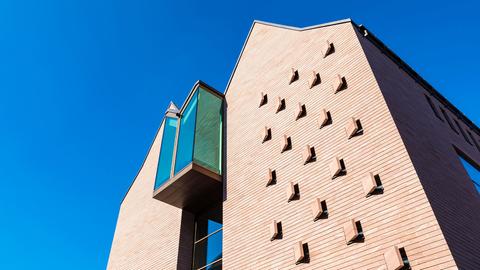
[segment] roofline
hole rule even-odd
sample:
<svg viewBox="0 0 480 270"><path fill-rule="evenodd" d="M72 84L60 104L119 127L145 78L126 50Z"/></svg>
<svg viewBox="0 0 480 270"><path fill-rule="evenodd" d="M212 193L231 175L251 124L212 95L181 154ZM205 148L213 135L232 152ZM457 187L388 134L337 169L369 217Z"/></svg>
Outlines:
<svg viewBox="0 0 480 270"><path fill-rule="evenodd" d="M232 80L250 37L256 23L296 31L304 31L329 26L345 23L350 23L363 34L373 44L410 76L446 107L456 116L460 119L474 132L480 137L480 128L467 117L459 110L438 91L422 77L412 68L375 36L362 24L358 25L351 18L344 19L317 25L305 27L295 27L262 21L258 20L254 20L251 26L235 65L227 84L224 93L225 96L229 89Z"/></svg>
<svg viewBox="0 0 480 270"><path fill-rule="evenodd" d="M295 27L284 25L267 22L258 20L254 20L251 26L241 50L235 65L228 82L225 89L224 94L225 95L226 95L232 80L244 51L249 39L254 27L257 23L260 24L291 30L296 31L304 31L333 25L345 23L353 23L353 21L349 18L345 19L344 19L331 22L312 26L304 27L303 28L299 27Z"/></svg>
<svg viewBox="0 0 480 270"><path fill-rule="evenodd" d="M396 54L390 49L379 39L374 35L362 24L358 25L354 23L353 24L360 32L368 40L387 56L391 60L395 63L405 72L411 77L434 97L441 103L451 111L456 117L460 119L473 131L480 137L480 130L478 126L467 117L438 91L420 75L411 67L405 62Z"/></svg>

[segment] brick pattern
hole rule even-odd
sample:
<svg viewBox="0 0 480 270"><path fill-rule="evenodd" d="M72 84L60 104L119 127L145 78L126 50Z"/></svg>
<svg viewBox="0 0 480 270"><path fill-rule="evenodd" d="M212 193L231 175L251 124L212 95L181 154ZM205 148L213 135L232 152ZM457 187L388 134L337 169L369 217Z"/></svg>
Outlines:
<svg viewBox="0 0 480 270"><path fill-rule="evenodd" d="M224 204L224 244L223 259L224 269L385 269L384 251L394 245L405 248L413 269L455 269L456 265L404 144L395 124L359 41L360 36L350 23L346 23L303 31L297 31L255 23L226 95L228 107L227 144L226 200ZM364 241L346 246L342 224L354 217L361 222L365 237ZM382 176L384 194L366 198L360 181L370 171ZM310 203L317 197L328 202L329 218L312 221ZM331 180L328 163L334 155L344 158L348 174ZM273 102L258 108L258 95L262 91L272 97L280 96L285 99L286 108L276 114ZM352 117L361 118L364 133L348 140L345 135L345 126ZM296 265L292 247L299 241L308 244L309 262ZM268 224L273 219L282 221L283 238L269 242ZM300 194L299 199L286 203L285 188L291 182L298 183ZM322 108L329 108L333 122L319 129L317 121ZM265 126L271 127L273 139L262 144L253 130L258 130ZM302 154L305 144L315 148L316 160L304 165ZM293 149L280 153L277 143L283 134L291 137ZM264 176L269 167L277 171L277 185L265 187ZM339 73L346 78L347 86L336 94L332 89L333 80ZM306 116L294 121L295 104L300 102L308 108ZM308 81L312 70L318 71L322 81L310 89ZM326 39L334 44L334 51L324 58L321 51ZM290 67L298 69L299 78L289 84Z"/></svg>
<svg viewBox="0 0 480 270"><path fill-rule="evenodd" d="M121 270L166 269L191 269L191 256L193 236L193 216L182 210L159 201L152 198L154 183L159 155L162 130L160 130L157 135L142 167L133 184L121 205L114 237L110 253L107 269Z"/></svg>
<svg viewBox="0 0 480 270"><path fill-rule="evenodd" d="M480 150L473 144L469 144L463 136L458 131L458 126L454 126L457 132L452 129L447 121L443 121L443 115L437 117L424 96L430 94L418 84L393 62L386 57L365 38L360 38L363 47L398 129L433 210L457 264L460 269L480 269L480 197L462 166L460 162L454 147L458 148L477 164L480 164ZM478 141L478 134L471 130L431 96L433 105L439 113L440 108L444 109L451 121L458 121L463 130L469 132ZM441 251L432 246L428 252ZM434 269L442 269L439 265ZM434 266L434 261L428 263Z"/></svg>

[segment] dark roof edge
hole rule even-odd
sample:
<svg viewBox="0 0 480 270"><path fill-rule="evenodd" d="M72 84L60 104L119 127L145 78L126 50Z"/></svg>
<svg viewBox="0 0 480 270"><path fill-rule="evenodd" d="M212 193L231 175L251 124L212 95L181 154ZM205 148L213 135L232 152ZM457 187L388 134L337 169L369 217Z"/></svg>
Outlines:
<svg viewBox="0 0 480 270"><path fill-rule="evenodd" d="M352 23L352 19L348 18L347 19L339 20L327 23L321 24L316 25L302 28L289 26L262 21L258 20L254 20L251 26L243 45L232 72L225 89L224 94L226 95L227 92L229 88L231 82L238 66L240 60L243 54L245 48L247 44L255 24L262 24L275 27L280 28L297 31L303 31L323 27L339 24L346 23Z"/></svg>
<svg viewBox="0 0 480 270"><path fill-rule="evenodd" d="M197 88L201 86L202 88L206 89L212 93L224 99L224 94L220 92L206 83L200 80L197 80L193 86L179 110L179 113L181 113L185 107L187 103L187 102L193 94ZM134 178L122 199L120 203L121 204L122 204L137 178L144 166L148 156L151 150L160 130L163 122L165 118L165 115L162 119L153 139L148 150L142 163ZM165 113L165 114L168 113L168 108ZM177 107L173 102L170 103L172 103Z"/></svg>
<svg viewBox="0 0 480 270"><path fill-rule="evenodd" d="M434 97L441 103L451 111L454 115L460 119L471 129L480 137L480 130L478 126L474 123L441 94L412 68L406 63L396 54L390 49L379 39L374 35L362 24L358 25L354 23L353 24L363 35L365 37L403 70L408 74L419 84L424 88Z"/></svg>

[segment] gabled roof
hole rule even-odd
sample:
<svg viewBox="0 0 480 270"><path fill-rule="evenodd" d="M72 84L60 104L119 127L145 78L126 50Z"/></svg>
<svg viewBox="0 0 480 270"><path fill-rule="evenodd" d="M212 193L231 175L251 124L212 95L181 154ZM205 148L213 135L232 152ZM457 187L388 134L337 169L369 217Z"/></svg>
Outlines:
<svg viewBox="0 0 480 270"><path fill-rule="evenodd" d="M468 118L458 109L441 94L412 68L390 49L379 39L375 36L363 25L357 25L352 19L348 18L346 19L305 27L295 27L278 24L256 20L254 20L242 48L224 92L225 96L227 92L245 48L248 42L253 29L256 24L260 24L296 31L303 31L345 23L350 23L365 37L374 45L409 75L419 84L424 88L455 115L460 119L480 137L480 128Z"/></svg>
<svg viewBox="0 0 480 270"><path fill-rule="evenodd" d="M251 26L240 53L230 77L224 92L225 96L226 95L240 60L243 54L245 48L249 40L251 34L255 25L257 24L261 24L270 26L280 28L296 31L304 31L318 28L330 26L345 23L353 23L353 21L349 18L345 19L344 19L326 23L300 28L302 27L295 27L278 24L267 22L262 21L258 20L254 20Z"/></svg>

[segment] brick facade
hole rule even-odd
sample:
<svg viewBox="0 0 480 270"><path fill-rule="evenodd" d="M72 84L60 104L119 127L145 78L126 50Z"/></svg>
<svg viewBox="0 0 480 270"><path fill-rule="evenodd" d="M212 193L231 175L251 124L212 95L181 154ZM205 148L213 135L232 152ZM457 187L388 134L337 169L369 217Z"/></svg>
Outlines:
<svg viewBox="0 0 480 270"><path fill-rule="evenodd" d="M459 161L458 150L480 165L480 151L433 114L425 97L430 95L436 107L445 109L480 144L478 129L450 111L450 105L438 100L422 85L374 42L360 27L348 20L316 27L297 29L257 22L253 25L225 93L226 107L226 136L224 168L223 237L223 269L387 269L386 256L395 259L396 247L404 248L413 269L480 269L480 198ZM153 185L158 159L161 135L157 136L140 171L122 204L108 265L108 269L187 269L191 267L193 225L193 215L152 198ZM365 177L381 181L383 190L366 197L364 184ZM346 236L358 234L357 220L364 234L349 245ZM314 202L316 214L325 205L328 212L315 218L312 208ZM339 159L339 170L332 169L334 157ZM267 97L262 104L262 93Z"/></svg>

